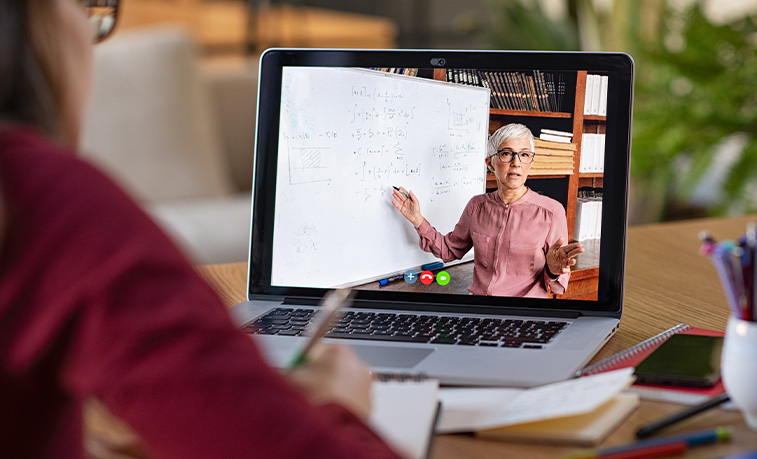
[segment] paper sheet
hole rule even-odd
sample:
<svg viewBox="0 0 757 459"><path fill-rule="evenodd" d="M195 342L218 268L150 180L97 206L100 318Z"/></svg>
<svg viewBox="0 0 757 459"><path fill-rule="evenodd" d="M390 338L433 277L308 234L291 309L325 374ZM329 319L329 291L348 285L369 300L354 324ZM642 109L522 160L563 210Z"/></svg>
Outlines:
<svg viewBox="0 0 757 459"><path fill-rule="evenodd" d="M402 455L410 459L421 459L426 457L434 428L438 403L438 381L429 379L421 381L374 381L372 388L372 396L373 412L371 418L371 423L374 429L392 446Z"/></svg>

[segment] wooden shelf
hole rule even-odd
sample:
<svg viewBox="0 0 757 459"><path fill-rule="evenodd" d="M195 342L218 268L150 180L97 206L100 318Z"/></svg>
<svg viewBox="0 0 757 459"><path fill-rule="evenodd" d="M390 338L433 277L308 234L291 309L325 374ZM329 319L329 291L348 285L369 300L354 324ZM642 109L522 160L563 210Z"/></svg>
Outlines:
<svg viewBox="0 0 757 459"><path fill-rule="evenodd" d="M528 179L552 179L569 177L572 174L529 174Z"/></svg>
<svg viewBox="0 0 757 459"><path fill-rule="evenodd" d="M512 116L531 117L554 118L560 118L569 119L572 117L572 113L558 112L529 111L523 110L517 110L495 109L491 108L490 111L490 115L503 115Z"/></svg>
<svg viewBox="0 0 757 459"><path fill-rule="evenodd" d="M589 121L606 121L606 116L600 115L584 115L584 120Z"/></svg>
<svg viewBox="0 0 757 459"><path fill-rule="evenodd" d="M595 177L587 177L582 174L579 177L578 184L579 188L584 187L599 188L603 188L603 175L601 174Z"/></svg>

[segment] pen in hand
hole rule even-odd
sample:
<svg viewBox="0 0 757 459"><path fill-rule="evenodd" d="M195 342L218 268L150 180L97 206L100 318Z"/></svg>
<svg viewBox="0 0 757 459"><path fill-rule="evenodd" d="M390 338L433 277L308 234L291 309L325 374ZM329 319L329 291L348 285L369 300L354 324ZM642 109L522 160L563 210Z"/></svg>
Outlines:
<svg viewBox="0 0 757 459"><path fill-rule="evenodd" d="M327 332L338 315L339 311L350 303L353 293L350 289L338 289L327 293L324 297L312 325L311 331L303 348L297 351L288 366L288 369L293 369L305 363L309 353L315 345Z"/></svg>
<svg viewBox="0 0 757 459"><path fill-rule="evenodd" d="M402 190L398 187L397 186L393 186L393 188L403 195L406 198L410 198L410 195L406 192Z"/></svg>

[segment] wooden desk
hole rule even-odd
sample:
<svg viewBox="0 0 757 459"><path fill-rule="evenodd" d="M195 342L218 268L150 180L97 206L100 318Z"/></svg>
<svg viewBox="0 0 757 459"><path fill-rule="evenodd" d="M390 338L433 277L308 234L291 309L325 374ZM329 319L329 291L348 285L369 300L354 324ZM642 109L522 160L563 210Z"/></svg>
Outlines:
<svg viewBox="0 0 757 459"><path fill-rule="evenodd" d="M695 326L723 331L727 324L728 308L716 272L708 260L698 254L698 232L706 228L718 239L735 238L744 233L747 220L757 220L755 216L724 219L697 220L633 227L629 230L628 239L625 304L620 330L598 354L595 361L617 352L682 322ZM438 435L434 441L431 457L435 459L502 457L507 458L558 458L576 450L575 447L551 446L480 440L468 435ZM724 425L733 426L733 438L731 443L692 448L685 457L692 458L712 458L734 453L757 449L757 433L747 429L740 412L716 409L700 415L669 429L669 433L690 431ZM246 263L200 267L199 272L218 290L227 305L231 306L243 300L245 295ZM681 409L681 405L642 401L641 406L604 442L603 446L623 444L634 440L633 434L640 425Z"/></svg>

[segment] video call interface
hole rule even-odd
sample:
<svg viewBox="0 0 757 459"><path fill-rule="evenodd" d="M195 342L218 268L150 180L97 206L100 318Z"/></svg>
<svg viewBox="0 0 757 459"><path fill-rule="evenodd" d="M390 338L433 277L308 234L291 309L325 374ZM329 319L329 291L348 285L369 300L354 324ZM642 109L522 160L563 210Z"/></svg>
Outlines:
<svg viewBox="0 0 757 459"><path fill-rule="evenodd" d="M519 207L475 217L488 222L489 232L462 231L468 240L457 241L455 259L445 261L421 246L419 232L396 206L412 193L425 220L439 233L432 242L444 246L443 237L454 230L470 200L488 192L498 196L499 178L487 169L488 137L509 123L526 126L535 139L534 151L513 151L528 189L559 204L565 215L566 228L570 242L580 242L582 249L570 274L585 270L596 280L581 299L596 299L601 231L608 76L589 72L554 72L535 70L511 70L308 67L283 68L281 95L271 268L272 287L339 288L468 295L477 294L555 298L550 276L545 276L548 240L553 231L540 221L531 225L532 212L513 218ZM575 114L583 114L583 129L574 131ZM485 293L480 292L481 279L492 284ZM498 153L491 161L504 161Z"/></svg>

